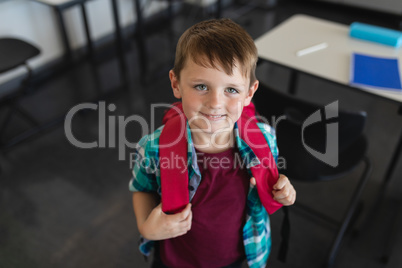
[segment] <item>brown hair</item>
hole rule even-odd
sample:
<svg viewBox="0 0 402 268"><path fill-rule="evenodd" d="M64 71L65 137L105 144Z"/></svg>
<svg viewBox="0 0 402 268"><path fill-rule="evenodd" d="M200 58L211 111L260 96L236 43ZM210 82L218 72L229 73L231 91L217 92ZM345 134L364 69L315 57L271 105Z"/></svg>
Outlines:
<svg viewBox="0 0 402 268"><path fill-rule="evenodd" d="M216 69L218 63L228 75L233 75L233 68L237 63L240 70L245 77L250 76L250 85L256 80L255 71L257 59L257 50L253 40L249 34L239 25L229 19L213 19L198 23L186 30L179 39L176 49L176 56L173 71L178 80L180 79L180 73L189 59L193 60L196 64L206 67L212 67Z"/></svg>

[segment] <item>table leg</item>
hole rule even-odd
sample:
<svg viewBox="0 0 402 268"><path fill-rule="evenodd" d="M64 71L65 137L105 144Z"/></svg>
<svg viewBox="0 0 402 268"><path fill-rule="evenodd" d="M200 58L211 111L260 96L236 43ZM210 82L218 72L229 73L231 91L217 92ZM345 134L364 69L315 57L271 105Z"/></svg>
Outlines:
<svg viewBox="0 0 402 268"><path fill-rule="evenodd" d="M112 0L112 7L113 15L115 30L115 36L118 49L118 53L119 51L120 53L123 48L123 40L121 32L119 15L118 10L117 0Z"/></svg>
<svg viewBox="0 0 402 268"><path fill-rule="evenodd" d="M289 78L288 91L291 95L295 95L296 91L297 82L298 78L298 72L296 70L292 69L290 69L290 74Z"/></svg>
<svg viewBox="0 0 402 268"><path fill-rule="evenodd" d="M386 190L389 183L391 179L401 154L402 148L402 132L401 132L396 149L395 149L389 165L384 179L380 189L380 198L382 202ZM386 243L384 247L382 256L381 258L382 262L387 263L392 253L393 248L395 243L395 232L400 226L401 218L397 216L394 212L394 219L389 221L394 223L392 225L387 231L386 238L387 238ZM399 199L398 201L397 212L401 208L402 199ZM399 115L402 115L402 106L400 106L398 111Z"/></svg>
<svg viewBox="0 0 402 268"><path fill-rule="evenodd" d="M146 58L147 52L145 42L144 30L142 13L140 0L135 0L135 10L137 17L137 30L136 28L137 34L137 43L139 51L140 65L140 72L141 80L144 79L145 75L146 74L148 70L147 57Z"/></svg>
<svg viewBox="0 0 402 268"><path fill-rule="evenodd" d="M217 6L216 7L217 9L216 14L216 18L220 18L222 15L222 2L221 0L217 0L216 2Z"/></svg>
<svg viewBox="0 0 402 268"><path fill-rule="evenodd" d="M120 26L120 22L118 10L117 0L112 0L112 7L114 23L115 30L116 46L116 50L119 60L120 67L123 81L123 82L126 86L128 82L127 74L126 76L127 70L127 68L124 57L124 53L125 49L124 48L124 44Z"/></svg>
<svg viewBox="0 0 402 268"><path fill-rule="evenodd" d="M54 9L58 23L65 51L65 56L64 56L66 60L71 61L72 59L72 54L68 36L67 33L62 12L62 9L58 8L59 7L54 7Z"/></svg>
<svg viewBox="0 0 402 268"><path fill-rule="evenodd" d="M389 260L392 255L393 251L396 241L396 233L400 227L401 221L402 220L401 216L397 213L396 212L400 212L402 200L400 199L398 200L397 201L398 205L397 203L395 210L395 213L393 213L390 218L386 219L392 224L386 225L389 227L385 230L387 231L386 236L386 240L384 245L382 249L381 262L385 264L389 262Z"/></svg>
<svg viewBox="0 0 402 268"><path fill-rule="evenodd" d="M93 51L94 51L93 47L93 43L91 37L87 14L86 10L85 3L80 3L82 16L84 24L85 29L85 33L87 41L87 45L88 53L92 60L94 58L94 54Z"/></svg>
<svg viewBox="0 0 402 268"><path fill-rule="evenodd" d="M388 167L384 181L385 186L388 184L393 174L393 172L399 159L400 154L402 149L402 134L401 132L397 147L396 148L394 151L391 161ZM400 106L398 111L399 115L402 115L402 106Z"/></svg>
<svg viewBox="0 0 402 268"><path fill-rule="evenodd" d="M168 17L170 22L172 21L173 17L173 0L169 0L167 1L168 3L168 8L167 6L168 12Z"/></svg>

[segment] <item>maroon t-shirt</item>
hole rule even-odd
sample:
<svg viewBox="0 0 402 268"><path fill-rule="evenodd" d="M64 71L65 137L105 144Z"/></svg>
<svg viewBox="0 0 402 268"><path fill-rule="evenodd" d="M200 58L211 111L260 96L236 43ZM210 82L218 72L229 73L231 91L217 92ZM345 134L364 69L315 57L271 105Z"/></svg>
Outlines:
<svg viewBox="0 0 402 268"><path fill-rule="evenodd" d="M198 164L201 174L202 180L191 202L193 217L191 230L185 235L171 239L160 241L160 254L162 262L169 267L223 267L235 262L245 256L243 243L242 232L245 221L247 195L249 187L249 176L245 167L241 167L240 155L234 156L239 152L233 148L220 153L213 154L197 152L198 158Z"/></svg>

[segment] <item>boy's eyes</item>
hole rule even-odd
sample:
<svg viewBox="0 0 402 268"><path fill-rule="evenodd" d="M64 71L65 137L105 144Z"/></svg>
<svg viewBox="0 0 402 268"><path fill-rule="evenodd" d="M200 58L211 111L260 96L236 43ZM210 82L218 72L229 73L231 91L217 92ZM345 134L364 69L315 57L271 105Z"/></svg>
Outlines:
<svg viewBox="0 0 402 268"><path fill-rule="evenodd" d="M208 89L206 85L202 84L198 85L197 84L194 88L198 89L196 90L204 91ZM233 88L227 88L225 91L232 94L239 93L239 91L237 89Z"/></svg>
<svg viewBox="0 0 402 268"><path fill-rule="evenodd" d="M233 88L228 88L226 91L229 93L233 94L238 93L238 90L237 90Z"/></svg>
<svg viewBox="0 0 402 268"><path fill-rule="evenodd" d="M207 86L203 84L199 84L201 85L196 85L195 88L199 90L203 90L201 91L207 90Z"/></svg>

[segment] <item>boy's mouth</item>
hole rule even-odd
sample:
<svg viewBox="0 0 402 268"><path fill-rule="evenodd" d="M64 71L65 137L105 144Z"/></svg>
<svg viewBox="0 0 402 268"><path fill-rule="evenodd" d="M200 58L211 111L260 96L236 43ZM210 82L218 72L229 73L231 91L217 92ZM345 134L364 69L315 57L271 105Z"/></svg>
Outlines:
<svg viewBox="0 0 402 268"><path fill-rule="evenodd" d="M202 116L203 116L209 120L214 121L216 121L224 119L226 116L221 114L217 115L213 114L207 114L200 112Z"/></svg>

